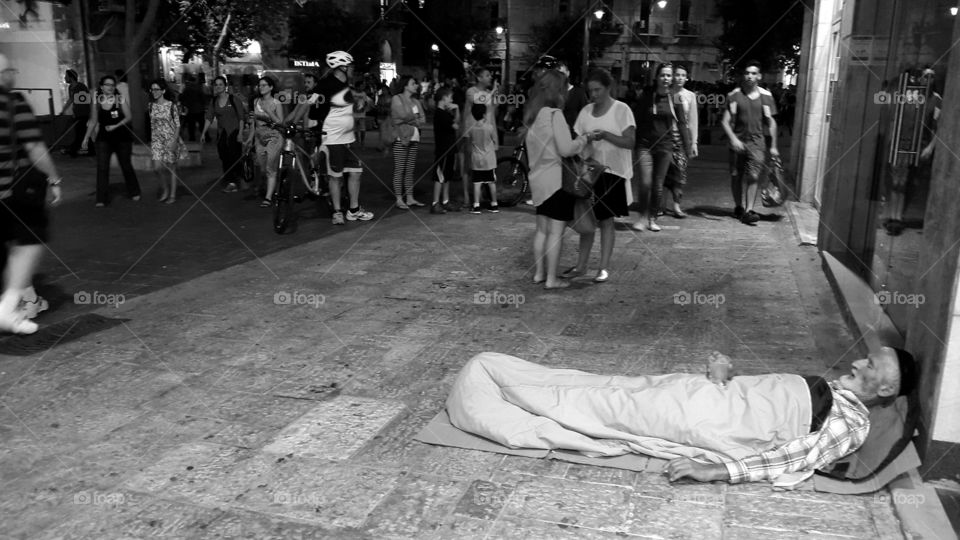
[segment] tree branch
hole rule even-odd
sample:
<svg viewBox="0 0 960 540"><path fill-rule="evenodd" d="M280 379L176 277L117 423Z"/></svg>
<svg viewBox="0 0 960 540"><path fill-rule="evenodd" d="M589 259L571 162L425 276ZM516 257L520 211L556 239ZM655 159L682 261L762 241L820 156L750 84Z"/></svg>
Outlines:
<svg viewBox="0 0 960 540"><path fill-rule="evenodd" d="M219 38L216 43L214 47L213 53L215 57L219 55L219 51L222 49L223 45L226 40L231 20L233 13L229 12L224 22Z"/></svg>

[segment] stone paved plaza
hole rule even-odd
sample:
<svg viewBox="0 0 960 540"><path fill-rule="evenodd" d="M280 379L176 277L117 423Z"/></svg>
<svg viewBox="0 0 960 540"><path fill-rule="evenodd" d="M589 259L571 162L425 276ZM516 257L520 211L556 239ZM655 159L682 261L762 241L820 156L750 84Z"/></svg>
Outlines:
<svg viewBox="0 0 960 540"><path fill-rule="evenodd" d="M686 221L665 217L662 233L636 233L619 226L610 282L598 285L582 278L568 291L546 291L531 283L533 212L525 208L484 215L397 212L181 283L163 287L92 313L111 319L103 329L29 355L3 357L0 369L0 537L21 539L204 538L901 538L900 525L887 495L831 496L810 491L775 492L767 485L668 483L658 471L636 472L426 445L412 438L442 408L452 381L465 362L480 351L498 351L547 365L626 375L703 371L707 353L716 349L733 356L739 374L789 371L829 376L846 370L860 352L844 324L814 248L798 246L789 218L773 215L753 228L731 220L723 162L694 161ZM575 258L576 238L568 232L561 265L565 267ZM589 275L597 270L598 240ZM691 303L676 302L686 292Z"/></svg>

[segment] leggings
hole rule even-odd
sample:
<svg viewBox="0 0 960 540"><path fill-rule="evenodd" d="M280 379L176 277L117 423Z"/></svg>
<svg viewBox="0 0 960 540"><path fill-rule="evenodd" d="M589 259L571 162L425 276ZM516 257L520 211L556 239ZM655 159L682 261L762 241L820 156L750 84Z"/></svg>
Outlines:
<svg viewBox="0 0 960 540"><path fill-rule="evenodd" d="M401 199L405 196L408 198L413 198L413 174L417 156L418 146L418 142L412 141L405 147L399 140L395 140L392 147L394 162L393 187L396 197Z"/></svg>

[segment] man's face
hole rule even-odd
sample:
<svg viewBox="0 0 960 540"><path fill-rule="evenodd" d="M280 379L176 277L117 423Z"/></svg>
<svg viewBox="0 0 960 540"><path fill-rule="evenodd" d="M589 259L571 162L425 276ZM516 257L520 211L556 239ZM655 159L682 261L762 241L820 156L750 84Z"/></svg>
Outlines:
<svg viewBox="0 0 960 540"><path fill-rule="evenodd" d="M308 92L313 90L315 87L317 83L316 79L312 76L306 76L304 79L306 89Z"/></svg>
<svg viewBox="0 0 960 540"><path fill-rule="evenodd" d="M677 68L674 73L674 82L675 86L679 88L683 88L688 79L686 70L682 68Z"/></svg>
<svg viewBox="0 0 960 540"><path fill-rule="evenodd" d="M899 365L895 351L888 347L883 347L879 352L871 354L865 359L855 361L849 374L841 376L838 381L842 387L853 392L859 398L863 401L894 395L898 391L899 371Z"/></svg>
<svg viewBox="0 0 960 540"><path fill-rule="evenodd" d="M746 86L751 88L756 86L760 82L761 76L759 68L755 66L749 66L744 72L744 82Z"/></svg>
<svg viewBox="0 0 960 540"><path fill-rule="evenodd" d="M491 85L492 76L491 71L485 70L479 73L477 79L477 85L483 88L487 88Z"/></svg>

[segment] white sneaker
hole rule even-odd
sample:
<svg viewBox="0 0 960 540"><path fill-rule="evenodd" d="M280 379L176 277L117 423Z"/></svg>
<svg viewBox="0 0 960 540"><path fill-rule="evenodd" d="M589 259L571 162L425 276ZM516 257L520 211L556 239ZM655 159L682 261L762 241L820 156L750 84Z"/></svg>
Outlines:
<svg viewBox="0 0 960 540"><path fill-rule="evenodd" d="M356 213L348 210L346 214L346 219L349 221L368 221L374 218L374 214L371 212L365 211L361 206Z"/></svg>
<svg viewBox="0 0 960 540"><path fill-rule="evenodd" d="M34 334L39 328L37 324L27 319L22 312L14 312L10 313L0 314L0 332L7 332L15 334Z"/></svg>
<svg viewBox="0 0 960 540"><path fill-rule="evenodd" d="M49 304L47 300L38 295L34 301L20 300L17 311L23 314L26 319L33 319L40 313L49 309Z"/></svg>

